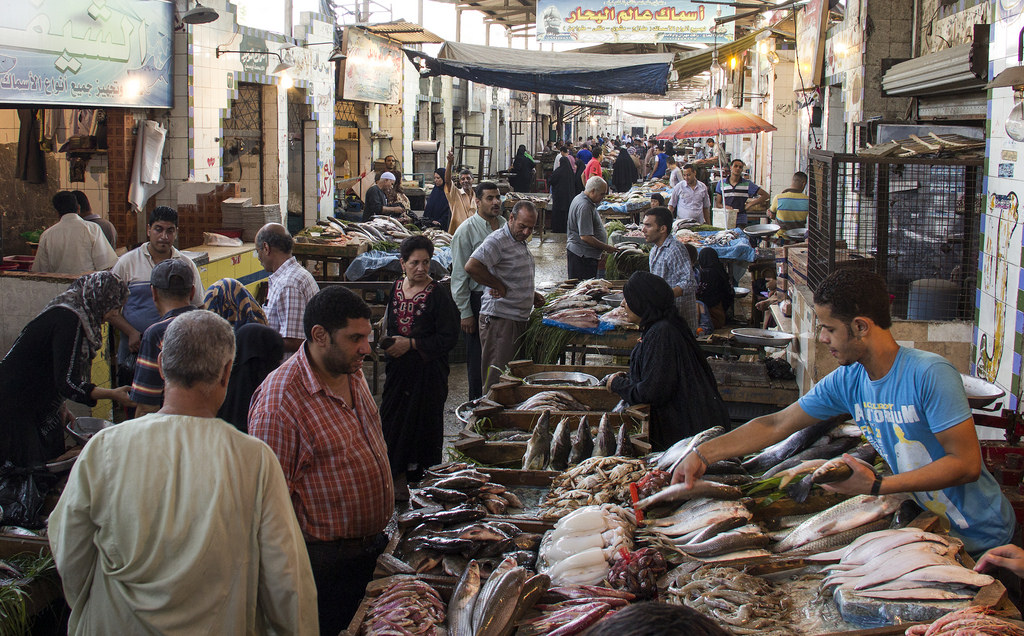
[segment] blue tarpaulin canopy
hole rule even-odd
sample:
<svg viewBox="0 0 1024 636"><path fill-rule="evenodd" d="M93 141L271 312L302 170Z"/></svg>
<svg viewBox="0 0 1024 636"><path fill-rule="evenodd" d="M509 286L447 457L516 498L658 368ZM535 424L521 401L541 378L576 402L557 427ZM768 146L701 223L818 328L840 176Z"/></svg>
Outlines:
<svg viewBox="0 0 1024 636"><path fill-rule="evenodd" d="M617 55L523 50L446 42L437 56L432 57L420 51L405 49L405 53L414 64L423 69L424 76L448 75L487 85L528 92L568 95L600 95L630 93L665 94L671 65L674 55L670 53Z"/></svg>

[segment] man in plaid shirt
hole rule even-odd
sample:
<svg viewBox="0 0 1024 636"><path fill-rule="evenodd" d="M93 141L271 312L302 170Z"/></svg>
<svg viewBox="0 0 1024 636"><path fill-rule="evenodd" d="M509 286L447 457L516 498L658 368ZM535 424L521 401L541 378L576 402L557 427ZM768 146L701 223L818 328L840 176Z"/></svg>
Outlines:
<svg viewBox="0 0 1024 636"><path fill-rule="evenodd" d="M286 229L279 223L270 223L261 228L255 237L256 255L264 269L272 273L268 279L268 299L264 308L270 327L278 331L283 338L286 357L298 350L303 341L303 313L308 302L320 290L311 273L298 263L292 255L293 239Z"/></svg>
<svg viewBox="0 0 1024 636"><path fill-rule="evenodd" d="M379 413L362 372L363 357L370 353L370 308L350 290L333 286L316 294L306 306L303 321L306 342L283 365L269 375L253 395L248 423L250 434L266 442L276 453L283 469L298 522L304 536L317 589L321 633L335 636L353 617L387 538L383 532L394 510L394 489Z"/></svg>

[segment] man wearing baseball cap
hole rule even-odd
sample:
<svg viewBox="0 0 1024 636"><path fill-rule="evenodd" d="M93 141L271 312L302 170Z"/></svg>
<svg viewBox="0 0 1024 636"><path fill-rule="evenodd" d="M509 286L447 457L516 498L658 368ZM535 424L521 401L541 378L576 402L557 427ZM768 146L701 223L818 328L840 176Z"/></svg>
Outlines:
<svg viewBox="0 0 1024 636"><path fill-rule="evenodd" d="M162 349L164 335L172 320L179 315L196 308L190 304L194 293L192 268L180 259L167 259L157 264L153 269L150 280L152 297L160 317L158 321L146 329L142 337L130 394L132 401L137 403L136 418L160 410L163 401L164 381L159 370L158 357Z"/></svg>

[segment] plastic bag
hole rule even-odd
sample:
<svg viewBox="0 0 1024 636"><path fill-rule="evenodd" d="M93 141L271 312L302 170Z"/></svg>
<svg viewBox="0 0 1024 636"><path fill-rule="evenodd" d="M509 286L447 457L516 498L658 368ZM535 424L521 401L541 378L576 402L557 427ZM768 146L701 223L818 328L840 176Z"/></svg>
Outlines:
<svg viewBox="0 0 1024 636"><path fill-rule="evenodd" d="M0 525L11 525L31 529L37 529L45 526L42 510L46 493L49 489L53 478L49 473L27 468L18 468L7 461L0 469L0 510L2 514Z"/></svg>
<svg viewBox="0 0 1024 636"><path fill-rule="evenodd" d="M231 247L238 247L243 245L243 241L241 239L228 237L217 233L203 232L203 244L205 245Z"/></svg>

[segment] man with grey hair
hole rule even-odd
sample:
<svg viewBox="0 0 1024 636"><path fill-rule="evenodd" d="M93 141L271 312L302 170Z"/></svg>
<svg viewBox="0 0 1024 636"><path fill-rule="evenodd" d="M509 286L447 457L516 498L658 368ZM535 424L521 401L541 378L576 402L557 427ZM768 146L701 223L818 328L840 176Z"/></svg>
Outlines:
<svg viewBox="0 0 1024 636"><path fill-rule="evenodd" d="M286 357L298 350L304 340L303 315L307 303L320 290L311 273L298 263L292 255L293 239L286 229L279 223L270 223L260 229L255 238L255 254L264 268L271 273L268 279L268 297L264 310L270 327L279 332L283 339Z"/></svg>
<svg viewBox="0 0 1024 636"><path fill-rule="evenodd" d="M108 428L93 437L79 456L66 487L49 520L49 540L70 608L69 634L176 633L258 633L318 634L316 591L303 538L295 516L282 469L273 451L259 439L244 434L215 416L225 396L234 356L234 334L229 322L208 311L198 310L181 315L168 326L159 360L165 380L164 406L158 412Z"/></svg>
<svg viewBox="0 0 1024 636"><path fill-rule="evenodd" d="M542 306L544 297L535 290L535 264L527 244L536 225L538 214L534 203L522 199L513 206L508 224L490 234L474 251L464 266L465 271L478 283L489 288L483 296L479 322L481 346L481 367L485 393L511 360L515 359L519 339L526 329L532 308ZM491 371L491 367L498 368L498 372Z"/></svg>
<svg viewBox="0 0 1024 636"><path fill-rule="evenodd" d="M608 184L602 177L594 176L587 181L583 192L575 196L570 204L567 225L567 270L569 279L591 279L597 277L600 258L603 252L614 253L618 249L607 242L607 234L596 206L607 196Z"/></svg>

